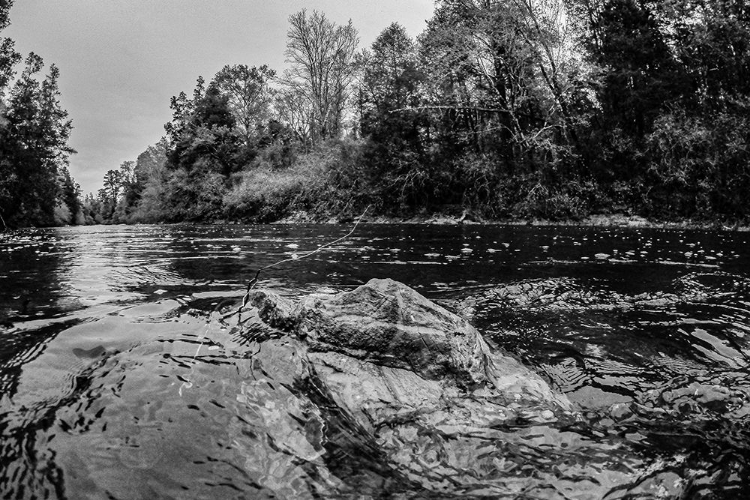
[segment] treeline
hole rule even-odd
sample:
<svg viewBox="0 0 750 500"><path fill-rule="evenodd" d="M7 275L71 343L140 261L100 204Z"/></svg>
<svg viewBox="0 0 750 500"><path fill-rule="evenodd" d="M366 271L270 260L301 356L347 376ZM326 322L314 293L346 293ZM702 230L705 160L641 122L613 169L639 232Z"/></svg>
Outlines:
<svg viewBox="0 0 750 500"><path fill-rule="evenodd" d="M14 42L9 38L0 36L0 230L14 227L80 224L85 222L80 197L80 189L68 171L68 158L74 151L67 145L72 126L67 113L60 105L58 84L59 69L52 64L43 76L44 63L41 57L32 53L26 57L22 71L18 74L17 69L23 58L14 48ZM0 32L8 26L11 1L3 0L0 4Z"/></svg>
<svg viewBox="0 0 750 500"><path fill-rule="evenodd" d="M412 41L398 23L385 28L369 49L359 50L357 32L351 24L337 25L318 12L291 15L286 52L289 69L279 75L267 67L226 66L207 83L200 77L191 97L184 93L172 98L173 121L166 125L167 136L137 159L107 173L102 191L85 203L100 222L141 222L224 219L270 221L302 211L317 216L358 214L368 204L380 214L399 215L470 210L483 217L579 218L588 214L620 212L661 218L746 219L750 211L744 199L750 190L750 2L731 0L439 0L425 31Z"/></svg>

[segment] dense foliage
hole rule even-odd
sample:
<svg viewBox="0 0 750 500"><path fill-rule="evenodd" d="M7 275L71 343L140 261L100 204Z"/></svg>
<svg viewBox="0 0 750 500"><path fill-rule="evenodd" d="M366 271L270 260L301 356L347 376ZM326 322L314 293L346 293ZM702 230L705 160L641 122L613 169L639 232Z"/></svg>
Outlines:
<svg viewBox="0 0 750 500"><path fill-rule="evenodd" d="M357 51L358 35L351 23L339 27L320 13L303 11L290 17L287 51L289 69L279 76L267 67L226 66L207 84L200 78L191 98L183 93L172 99L173 120L166 126L167 136L136 160L106 174L104 190L86 202L99 221L272 220L302 211L318 216L350 216L369 204L385 215L472 211L482 217L578 218L591 213L617 212L664 218L746 220L750 214L743 198L750 190L750 2L731 0L439 0L425 31L414 40L396 23L385 28L369 49Z"/></svg>
<svg viewBox="0 0 750 500"><path fill-rule="evenodd" d="M44 77L40 76L44 67L42 58L32 53L25 60L25 67L18 76L16 69L23 57L14 48L13 39L0 37L0 219L1 229L30 225L46 225L83 223L83 216L79 188L73 180L67 168L69 155L75 152L67 145L72 126L66 111L60 107L58 85L59 69L52 64ZM8 15L12 2L5 0L0 3L0 32L9 24Z"/></svg>

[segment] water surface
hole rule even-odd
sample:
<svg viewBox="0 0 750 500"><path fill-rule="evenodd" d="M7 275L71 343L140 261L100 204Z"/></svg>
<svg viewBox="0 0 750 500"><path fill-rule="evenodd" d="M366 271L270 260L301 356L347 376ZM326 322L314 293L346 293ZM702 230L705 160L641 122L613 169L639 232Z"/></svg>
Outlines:
<svg viewBox="0 0 750 500"><path fill-rule="evenodd" d="M750 373L750 255L748 233L619 228L480 226L361 225L349 239L308 258L293 260L349 232L348 226L115 226L22 231L0 236L0 492L3 498L298 498L391 494L402 497L583 498L742 498L750 492ZM481 439L469 436L459 442L474 447L471 460L462 461L446 437L424 438L424 464L403 464L377 440L307 389L298 387L281 360L273 364L255 355L263 342L222 317L237 308L247 284L259 268L286 258L291 261L261 272L259 285L291 297L322 289L333 291L350 289L375 277L392 277L469 318L494 347L515 354L576 403L578 418L544 425L520 421L497 428Z"/></svg>

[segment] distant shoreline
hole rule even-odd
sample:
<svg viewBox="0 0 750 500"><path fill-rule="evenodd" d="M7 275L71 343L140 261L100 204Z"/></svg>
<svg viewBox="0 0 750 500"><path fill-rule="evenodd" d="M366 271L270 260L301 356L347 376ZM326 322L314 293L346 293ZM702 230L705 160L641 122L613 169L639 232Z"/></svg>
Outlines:
<svg viewBox="0 0 750 500"><path fill-rule="evenodd" d="M397 216L376 215L363 217L361 223L372 224L414 224L457 226L462 225L473 226L491 225L506 226L552 227L631 228L685 230L724 231L750 232L750 224L743 222L712 221L687 219L681 220L666 220L650 219L640 216L621 214L596 214L577 219L550 220L537 218L520 218L490 219L468 215L458 216L437 212L429 215ZM281 219L264 221L235 219L222 219L142 223L88 224L92 225L137 225L146 224L163 225L193 224L204 225L281 225L314 224L326 225L353 224L360 216L322 215L316 215L303 211L297 211ZM26 229L32 229L36 226L29 226L18 228L0 228L0 234ZM66 227L85 227L89 225L65 225L61 226L39 226L35 228Z"/></svg>
<svg viewBox="0 0 750 500"><path fill-rule="evenodd" d="M396 217L380 216L364 217L362 222L373 224L422 224L445 225L497 225L520 226L562 226L601 227L605 228L614 227L662 229L679 229L750 232L750 226L745 223L728 223L724 221L702 221L692 220L668 221L648 219L643 217L621 214L604 214L592 215L576 220L555 220L512 218L506 219L485 219L477 217L465 216L460 217L437 213L436 214L405 217ZM355 222L356 217L342 218L338 217L318 218L306 212L297 212L269 224L336 224Z"/></svg>

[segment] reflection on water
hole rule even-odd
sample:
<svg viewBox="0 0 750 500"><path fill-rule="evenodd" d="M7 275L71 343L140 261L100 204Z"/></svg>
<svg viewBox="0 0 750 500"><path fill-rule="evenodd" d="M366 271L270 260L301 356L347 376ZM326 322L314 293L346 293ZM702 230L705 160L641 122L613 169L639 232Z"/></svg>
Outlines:
<svg viewBox="0 0 750 500"><path fill-rule="evenodd" d="M750 253L747 233L630 229L362 225L353 236L330 250L263 272L260 285L293 297L324 287L333 291L352 288L374 277L392 277L470 318L495 348L506 348L540 373L577 405L577 418L541 425L520 420L471 430L416 419L373 431L340 408L296 359L294 342L254 335L263 328L255 321L226 315L238 305L248 281L260 267L304 253L347 233L348 226L119 226L29 231L0 236L0 488L3 498L301 498L364 495L524 498L742 498L750 492L750 373Z"/></svg>

